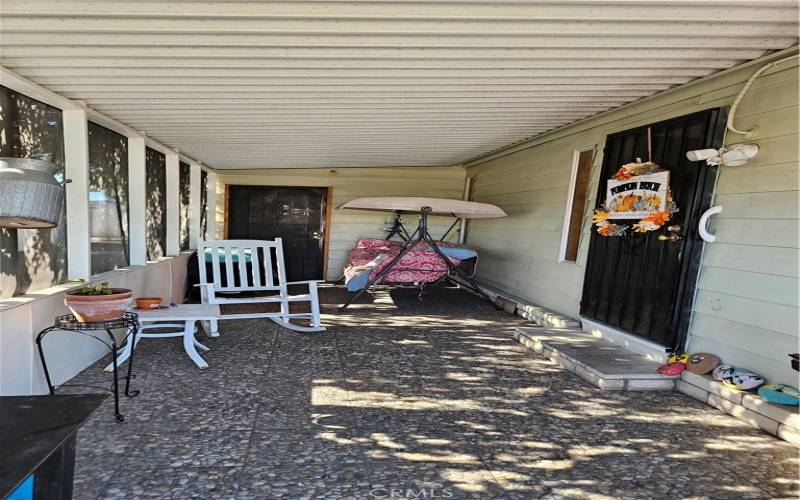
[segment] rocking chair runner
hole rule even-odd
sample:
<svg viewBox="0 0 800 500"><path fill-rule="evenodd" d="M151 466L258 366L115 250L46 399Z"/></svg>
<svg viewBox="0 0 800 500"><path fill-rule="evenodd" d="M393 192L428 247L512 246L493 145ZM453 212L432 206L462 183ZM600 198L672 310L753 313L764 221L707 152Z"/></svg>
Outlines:
<svg viewBox="0 0 800 500"><path fill-rule="evenodd" d="M252 240L227 240L201 241L198 245L198 258L201 296L203 304L250 304L279 303L280 311L273 312L222 314L221 320L261 318L269 318L285 328L302 332L315 332L326 331L321 323L317 285L319 281L307 281L287 282L286 277L281 239L277 237L274 241ZM291 313L289 307L290 302L309 302L311 311ZM287 285L306 284L309 293L290 296ZM274 295L260 296L240 296L244 292L271 292L278 292ZM211 320L210 336L218 336L218 320ZM303 326L292 323L292 319L306 319L310 321L310 326ZM207 264L210 259L211 279L208 279Z"/></svg>

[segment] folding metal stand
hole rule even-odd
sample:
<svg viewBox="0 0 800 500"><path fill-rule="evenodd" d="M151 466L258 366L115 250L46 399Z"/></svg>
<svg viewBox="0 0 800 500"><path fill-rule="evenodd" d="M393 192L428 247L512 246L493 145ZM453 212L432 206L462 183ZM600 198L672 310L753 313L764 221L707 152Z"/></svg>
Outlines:
<svg viewBox="0 0 800 500"><path fill-rule="evenodd" d="M360 290L339 308L340 312L344 310L370 288L381 280L408 252L421 243L427 244L442 260L450 271L464 281L455 282L460 286L484 299L497 307L493 300L484 292L480 288L475 280L450 260L443 252L430 234L428 228L428 217L431 211L431 207L422 207L418 227L405 241L400 253L385 267L373 277L369 279L365 287ZM395 224L398 224L399 214L395 218ZM450 232L450 228L445 235Z"/></svg>
<svg viewBox="0 0 800 500"><path fill-rule="evenodd" d="M383 239L389 240L397 234L402 240L407 241L412 238L412 237L405 228L402 222L401 211L396 211L392 227L386 230L387 236ZM441 241L445 241L447 237L460 222L461 220L454 214L450 214L456 219L446 231L440 239Z"/></svg>
<svg viewBox="0 0 800 500"><path fill-rule="evenodd" d="M389 240L396 235L400 237L402 240L407 241L410 239L410 236L403 224L401 218L401 214L399 211L394 213L394 219L392 227L387 230L387 235L384 240Z"/></svg>

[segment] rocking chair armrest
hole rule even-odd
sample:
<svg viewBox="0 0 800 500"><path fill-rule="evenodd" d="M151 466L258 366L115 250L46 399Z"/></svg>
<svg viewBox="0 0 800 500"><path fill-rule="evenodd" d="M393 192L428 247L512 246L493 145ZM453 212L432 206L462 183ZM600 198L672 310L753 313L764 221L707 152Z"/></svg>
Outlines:
<svg viewBox="0 0 800 500"><path fill-rule="evenodd" d="M209 296L213 297L216 293L215 288L215 284L213 283L199 283L197 284L192 285L200 288L205 287L206 287L206 292Z"/></svg>
<svg viewBox="0 0 800 500"><path fill-rule="evenodd" d="M286 282L285 285L302 284L321 283L325 283L325 280L306 280L304 281L298 281Z"/></svg>
<svg viewBox="0 0 800 500"><path fill-rule="evenodd" d="M201 288L201 298L202 296L202 288L204 287L206 288L205 293L206 297L201 301L204 303L214 304L218 304L216 296L218 292L216 292L214 283L200 283L192 285Z"/></svg>

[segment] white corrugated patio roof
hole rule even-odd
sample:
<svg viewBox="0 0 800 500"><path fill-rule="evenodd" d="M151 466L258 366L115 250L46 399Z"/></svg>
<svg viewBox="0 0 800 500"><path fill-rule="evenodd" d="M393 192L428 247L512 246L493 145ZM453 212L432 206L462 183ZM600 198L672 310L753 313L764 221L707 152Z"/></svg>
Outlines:
<svg viewBox="0 0 800 500"><path fill-rule="evenodd" d="M60 94L85 101L89 106L215 168L252 168L449 165L761 56L765 51L786 48L797 41L798 15L797 1L582 0L534 1L297 1L275 2L235 1L3 1L0 10L0 64Z"/></svg>

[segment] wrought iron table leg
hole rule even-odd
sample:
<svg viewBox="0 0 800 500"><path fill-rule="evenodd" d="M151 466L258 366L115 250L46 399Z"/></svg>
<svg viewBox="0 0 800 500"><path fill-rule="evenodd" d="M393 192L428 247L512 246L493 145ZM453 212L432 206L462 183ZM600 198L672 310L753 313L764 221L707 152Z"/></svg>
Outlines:
<svg viewBox="0 0 800 500"><path fill-rule="evenodd" d="M138 322L136 325L131 327L130 336L128 340L131 344L131 351L128 360L127 377L126 375L125 395L128 397L135 397L141 392L137 390L130 392L130 382L132 375L132 369L134 361L134 357L136 348L136 336L139 329Z"/></svg>
<svg viewBox="0 0 800 500"><path fill-rule="evenodd" d="M41 343L44 336L48 333L54 329L50 327L41 331L37 336L36 341L38 349L40 360L42 364L44 373L46 378L50 395L54 395L54 387L52 383Z"/></svg>
<svg viewBox="0 0 800 500"><path fill-rule="evenodd" d="M113 372L113 388L115 411L116 419L121 422L124 421L124 416L120 413L119 396L118 371L117 358L118 350L116 340L111 330L107 329L106 331L111 341L112 360Z"/></svg>

